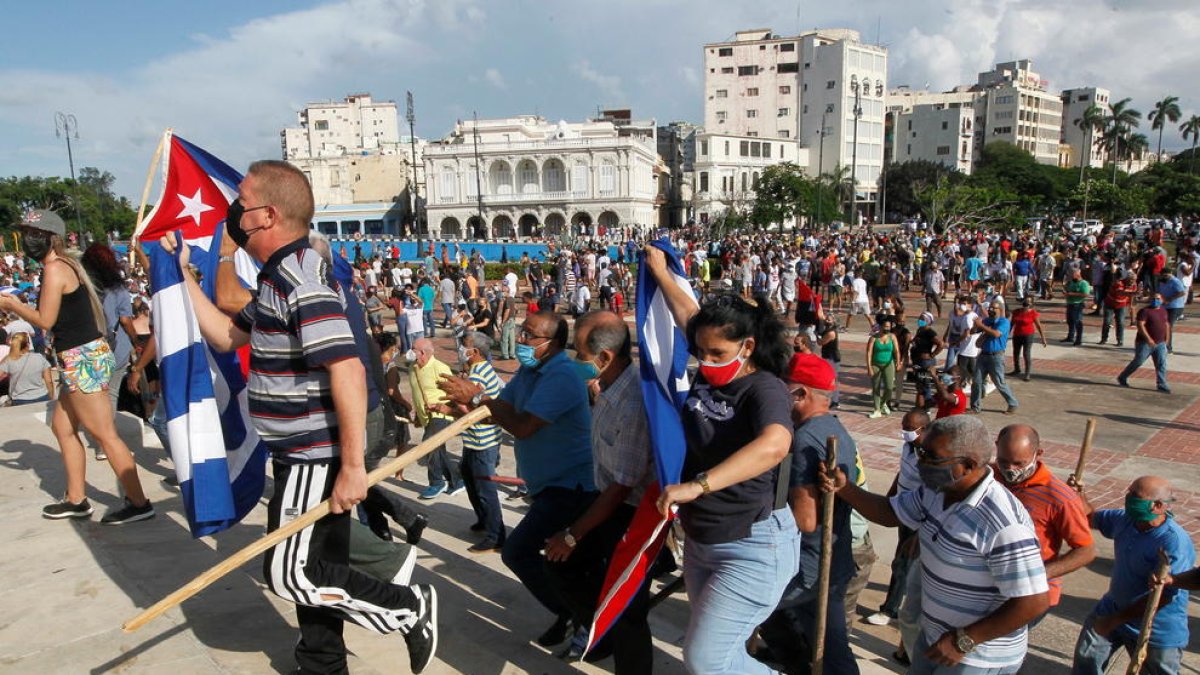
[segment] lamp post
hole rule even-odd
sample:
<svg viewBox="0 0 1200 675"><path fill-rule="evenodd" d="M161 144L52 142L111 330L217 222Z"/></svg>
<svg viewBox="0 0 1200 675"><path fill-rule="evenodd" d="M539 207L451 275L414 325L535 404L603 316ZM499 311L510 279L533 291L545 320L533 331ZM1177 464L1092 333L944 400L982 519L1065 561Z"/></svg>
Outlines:
<svg viewBox="0 0 1200 675"><path fill-rule="evenodd" d="M851 89L854 95L854 106L852 111L854 118L852 149L852 161L850 182L852 190L848 206L848 224L851 228L855 225L854 218L856 214L857 190L857 153L859 121L862 115L861 98L863 92L868 86L865 80L860 84L856 75L851 75Z"/></svg>
<svg viewBox="0 0 1200 675"><path fill-rule="evenodd" d="M477 197L478 219L478 225L485 233L484 238L486 238L486 233L483 215L483 208L484 200L482 191L481 170L481 161L479 151L478 115L474 113L473 133L474 153L476 173ZM474 239L476 235L473 227L470 238Z"/></svg>
<svg viewBox="0 0 1200 675"><path fill-rule="evenodd" d="M71 144L71 137L79 138L76 117L71 113L55 112L56 139L65 137L68 154L69 166L72 182L73 200L80 240L79 244L82 248L83 228L78 196L78 188L73 163L73 156Z"/></svg>
<svg viewBox="0 0 1200 675"><path fill-rule="evenodd" d="M820 180L824 173L823 157L824 145L824 140L827 133L827 110L822 115L821 127L818 133L820 138L819 145L818 178L817 207L817 225L819 226L823 220L823 191L820 187L821 182Z"/></svg>
<svg viewBox="0 0 1200 675"><path fill-rule="evenodd" d="M410 90L406 94L407 111L406 118L410 128L410 145L412 161L410 165L412 172L413 202L413 209L414 227L416 231L417 247L415 251L419 260L422 256L422 237L419 201L419 184L417 179L415 135L415 116L413 95Z"/></svg>

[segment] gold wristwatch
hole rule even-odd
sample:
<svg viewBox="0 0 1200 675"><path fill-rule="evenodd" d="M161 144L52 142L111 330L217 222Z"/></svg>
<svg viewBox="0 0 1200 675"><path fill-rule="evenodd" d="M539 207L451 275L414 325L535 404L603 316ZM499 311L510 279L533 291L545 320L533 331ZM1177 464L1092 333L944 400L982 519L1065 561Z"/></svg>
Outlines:
<svg viewBox="0 0 1200 675"><path fill-rule="evenodd" d="M694 477L693 482L696 482L702 489L702 494L706 495L712 492L707 479L707 472L700 472Z"/></svg>

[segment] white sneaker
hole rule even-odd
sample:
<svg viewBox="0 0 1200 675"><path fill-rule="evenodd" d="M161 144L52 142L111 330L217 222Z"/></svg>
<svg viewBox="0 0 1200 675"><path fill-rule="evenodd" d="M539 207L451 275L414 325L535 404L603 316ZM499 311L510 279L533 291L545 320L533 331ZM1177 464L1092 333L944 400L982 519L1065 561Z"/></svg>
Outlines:
<svg viewBox="0 0 1200 675"><path fill-rule="evenodd" d="M866 622L872 625L879 626L887 626L892 620L892 618L883 612L876 612L866 618Z"/></svg>

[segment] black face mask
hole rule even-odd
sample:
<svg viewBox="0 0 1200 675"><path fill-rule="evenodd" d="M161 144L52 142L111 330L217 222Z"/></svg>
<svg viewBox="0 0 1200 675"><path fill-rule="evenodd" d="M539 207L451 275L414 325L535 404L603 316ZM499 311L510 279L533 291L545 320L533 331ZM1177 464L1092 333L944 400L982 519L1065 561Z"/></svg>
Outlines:
<svg viewBox="0 0 1200 675"><path fill-rule="evenodd" d="M44 259L49 252L51 247L51 240L48 234L30 232L23 235L22 240L22 247L26 255L33 260L40 261Z"/></svg>
<svg viewBox="0 0 1200 675"><path fill-rule="evenodd" d="M235 243L239 247L244 249L249 240L250 236L264 227L253 228L247 232L240 227L240 221L246 210L239 199L235 199L228 207L226 221L226 233ZM265 207L253 207L256 209Z"/></svg>

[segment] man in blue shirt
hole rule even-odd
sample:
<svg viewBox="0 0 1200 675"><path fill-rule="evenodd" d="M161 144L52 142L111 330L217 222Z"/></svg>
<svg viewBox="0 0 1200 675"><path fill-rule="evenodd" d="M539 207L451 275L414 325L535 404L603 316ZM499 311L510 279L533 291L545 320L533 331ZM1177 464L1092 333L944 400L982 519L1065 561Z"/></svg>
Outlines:
<svg viewBox="0 0 1200 675"><path fill-rule="evenodd" d="M1123 647L1132 655L1141 626L1149 582L1158 564L1158 551L1163 550L1170 560L1170 574L1180 574L1195 566L1195 550L1187 533L1174 519L1167 506L1172 502L1170 485L1166 479L1158 476L1144 476L1132 482L1125 496L1125 508L1094 511L1083 493L1082 486L1076 484L1093 528L1114 541L1115 554L1109 589L1085 621L1076 645L1072 675L1099 675L1105 672L1117 647ZM1164 591L1152 627L1147 658L1142 673L1179 673L1183 649L1189 642L1188 617L1188 592L1177 586L1168 586Z"/></svg>
<svg viewBox="0 0 1200 675"><path fill-rule="evenodd" d="M978 342L980 352L977 357L974 381L971 394L971 411L981 413L981 403L985 390L986 378L990 377L1008 405L1006 414L1015 414L1019 404L1005 381L1005 352L1011 329L1010 321L1004 316L1004 305L999 300L993 300L988 307L986 319L976 318L972 332L981 333Z"/></svg>
<svg viewBox="0 0 1200 675"><path fill-rule="evenodd" d="M1167 348L1167 353L1173 353L1174 324L1182 316L1187 298L1187 288L1180 279L1165 271L1160 276L1157 291L1163 298L1163 306L1167 313L1169 322L1172 330L1168 339Z"/></svg>
<svg viewBox="0 0 1200 675"><path fill-rule="evenodd" d="M571 612L552 589L545 567L547 563L541 552L547 540L567 529L586 510L596 496L593 478L590 402L585 383L564 350L568 340L567 320L548 309L528 316L517 336L517 358L522 366L497 399L491 399L474 384L458 378L444 377L441 386L451 401L472 408L484 405L492 412L492 420L515 438L517 469L527 486L533 502L522 522L506 537L501 559L544 607L556 615L557 621L537 640L542 646L561 644L572 632ZM574 546L573 537L566 542Z"/></svg>
<svg viewBox="0 0 1200 675"><path fill-rule="evenodd" d="M1028 292L1029 280L1033 269L1033 265L1030 259L1022 251L1018 256L1017 260L1013 264L1013 270L1015 278L1016 291L1018 299L1023 299Z"/></svg>

